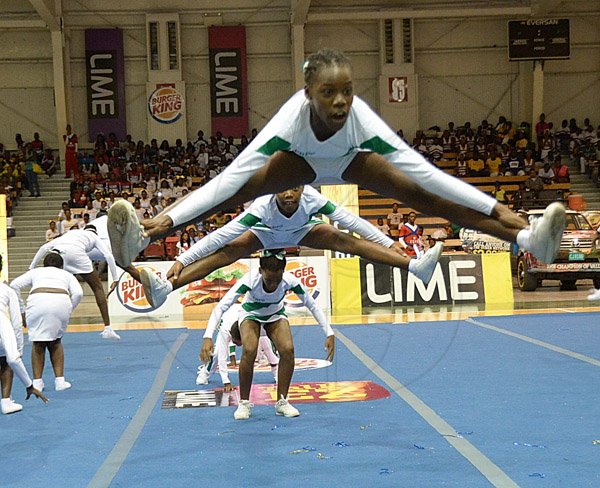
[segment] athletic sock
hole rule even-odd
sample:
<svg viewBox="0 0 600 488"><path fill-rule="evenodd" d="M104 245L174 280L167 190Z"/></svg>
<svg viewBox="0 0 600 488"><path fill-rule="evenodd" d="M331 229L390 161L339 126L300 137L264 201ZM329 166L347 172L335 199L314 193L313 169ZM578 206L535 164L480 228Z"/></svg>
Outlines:
<svg viewBox="0 0 600 488"><path fill-rule="evenodd" d="M417 259L412 259L409 261L408 270L408 271L414 274L414 266L418 265L417 264Z"/></svg>
<svg viewBox="0 0 600 488"><path fill-rule="evenodd" d="M56 377L55 380L56 383L61 384L65 382L65 380L64 376L62 377Z"/></svg>
<svg viewBox="0 0 600 488"><path fill-rule="evenodd" d="M517 234L517 238L516 240L519 247L519 248L528 250L530 247L530 234L531 234L529 229L523 229Z"/></svg>
<svg viewBox="0 0 600 488"><path fill-rule="evenodd" d="M171 281L167 280L166 285L166 287L168 291L168 293L171 293L173 290L173 285Z"/></svg>
<svg viewBox="0 0 600 488"><path fill-rule="evenodd" d="M6 408L10 406L13 403L10 397L8 398L3 398L0 400L0 404L2 408Z"/></svg>

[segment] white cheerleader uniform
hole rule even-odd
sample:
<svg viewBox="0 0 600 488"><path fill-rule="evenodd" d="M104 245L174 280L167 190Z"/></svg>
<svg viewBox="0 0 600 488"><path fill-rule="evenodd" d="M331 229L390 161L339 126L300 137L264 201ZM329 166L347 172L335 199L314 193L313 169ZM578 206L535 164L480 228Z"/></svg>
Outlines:
<svg viewBox="0 0 600 488"><path fill-rule="evenodd" d="M188 222L220 204L237 193L254 174L267 163L270 157L278 151L290 151L305 159L317 175L314 184L343 183L342 176L358 152L377 152L428 192L439 195L453 202L489 215L497 203L495 199L462 182L438 169L406 144L363 100L355 96L344 127L324 141L318 141L310 125L310 104L302 89L291 97L263 129L225 170L201 188L192 192L188 198L167 212L175 227Z"/></svg>
<svg viewBox="0 0 600 488"><path fill-rule="evenodd" d="M76 278L70 273L62 269L53 267L40 267L28 271L11 282L10 286L17 292L21 307L21 311L25 313L29 334L29 340L33 342L44 341L53 341L63 336L66 330L72 312L82 299L83 291ZM64 290L66 293L31 293L40 288L51 288ZM21 288L30 287L31 291L27 299L27 305L25 306L21 297Z"/></svg>

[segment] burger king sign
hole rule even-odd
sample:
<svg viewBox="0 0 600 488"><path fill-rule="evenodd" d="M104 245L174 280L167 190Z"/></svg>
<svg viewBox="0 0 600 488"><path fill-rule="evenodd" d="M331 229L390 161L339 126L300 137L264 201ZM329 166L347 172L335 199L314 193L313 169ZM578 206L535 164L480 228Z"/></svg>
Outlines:
<svg viewBox="0 0 600 488"><path fill-rule="evenodd" d="M152 118L158 122L164 124L168 124L176 122L183 114L183 108L184 102L183 97L175 87L174 85L159 85L152 93L148 100L148 109Z"/></svg>

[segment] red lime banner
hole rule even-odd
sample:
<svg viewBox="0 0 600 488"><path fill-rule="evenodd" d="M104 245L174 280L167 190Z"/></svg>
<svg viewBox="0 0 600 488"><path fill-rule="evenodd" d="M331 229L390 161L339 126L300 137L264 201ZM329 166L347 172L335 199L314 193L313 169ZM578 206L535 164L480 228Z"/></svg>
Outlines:
<svg viewBox="0 0 600 488"><path fill-rule="evenodd" d="M246 37L245 26L210 26L209 31L209 54L210 76L211 110L212 120L211 133L221 132L225 136L233 136L237 138L248 134L247 70L246 59Z"/></svg>

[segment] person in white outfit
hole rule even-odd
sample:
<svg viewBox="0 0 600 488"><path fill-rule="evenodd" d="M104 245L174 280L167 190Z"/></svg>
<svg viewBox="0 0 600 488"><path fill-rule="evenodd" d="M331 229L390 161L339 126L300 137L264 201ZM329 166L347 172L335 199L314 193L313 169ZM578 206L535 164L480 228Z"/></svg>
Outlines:
<svg viewBox="0 0 600 488"><path fill-rule="evenodd" d="M311 186L299 186L276 194L260 197L253 202L251 206L232 221L194 244L190 249L177 257L174 266L167 272L167 280L162 279L156 274L145 268L140 273L147 299L154 308L159 308L172 290L207 276L210 272L230 264L261 249L285 248L301 245L317 249L329 249L363 257L371 261L407 269L425 283L429 282L443 248L441 243L416 259L407 258L399 243L386 236L373 225L331 202ZM319 213L337 222L343 227L360 235L364 239L358 239L350 234L343 232L315 217Z"/></svg>
<svg viewBox="0 0 600 488"><path fill-rule="evenodd" d="M59 253L49 252L44 259L43 267L31 269L11 282L10 287L18 293L21 313L25 315L29 339L32 343L32 363L34 388L42 392L45 386L42 377L44 367L46 350L48 350L55 375L55 391L67 390L72 385L64 378L64 349L62 343L62 337L66 331L71 314L83 297L83 290L75 277L63 269L63 260ZM26 308L21 296L21 290L26 287L30 288Z"/></svg>
<svg viewBox="0 0 600 488"><path fill-rule="evenodd" d="M101 334L101 338L119 340L120 336L111 328L106 296L98 273L94 267L90 256L97 252L101 254L109 265L114 280L110 288L109 293L117 286L119 276L111 250L99 237L95 226L91 224L82 229L74 230L52 241L41 246L31 262L29 269L34 269L43 260L47 253L52 251L60 254L64 262L63 270L79 276L89 285L93 292L104 323L104 329Z"/></svg>
<svg viewBox="0 0 600 488"><path fill-rule="evenodd" d="M239 327L238 317L242 309L241 304L233 304L222 316L219 324L217 327L218 332L214 349L214 355L208 363L203 363L199 366L196 380L196 384L208 384L210 376L218 370L223 386L224 392L230 392L234 390L234 385L231 384L228 372L228 362L230 355L230 344L233 343L233 347L242 345ZM259 340L257 355L259 358L263 354L271 367L271 372L276 382L279 358L273 349L272 343L262 328Z"/></svg>
<svg viewBox="0 0 600 488"><path fill-rule="evenodd" d="M246 274L230 289L213 310L203 337L200 359L205 363L209 361L213 354L213 334L223 314L242 296L244 297L238 320L242 346L242 355L239 365L240 401L234 415L235 420L248 419L251 415L250 393L261 328L264 329L279 353L280 358L278 370L276 414L288 417L298 417L299 411L289 403L287 397L294 369L294 346L289 323L284 305L284 298L288 292L293 291L314 316L326 335L325 346L328 361L333 359L335 347L334 332L322 311L300 281L293 274L285 272L286 259L283 250L264 250L261 256L259 269Z"/></svg>
<svg viewBox="0 0 600 488"><path fill-rule="evenodd" d="M33 395L41 399L44 403L48 402L47 398L35 388L22 360L23 344L22 318L17 295L6 283L0 283L0 380L1 390L0 411L4 414L14 413L22 410L23 406L13 401L11 395L14 371L26 388L26 399ZM2 268L2 259L0 255L0 271Z"/></svg>
<svg viewBox="0 0 600 488"><path fill-rule="evenodd" d="M330 184L353 183L383 196L403 202L417 211L442 217L463 226L476 229L513 243L532 252L542 262L551 263L557 253L565 224L565 207L556 202L548 206L543 217L530 226L507 207L470 185L438 169L406 144L367 104L354 94L352 66L348 58L340 51L323 49L309 57L303 68L305 88L292 96L262 130L226 169L212 180L169 207L152 219L145 220L140 224L131 205L123 201L117 202L110 210L108 228L115 257L121 266L127 266L150 241L164 237L189 224L206 218L220 209L232 207L252 200L261 195L274 193L303 184Z"/></svg>

